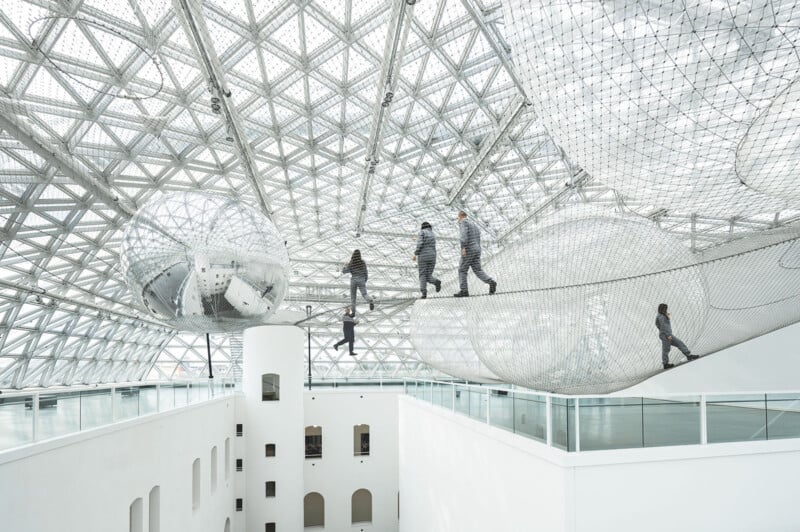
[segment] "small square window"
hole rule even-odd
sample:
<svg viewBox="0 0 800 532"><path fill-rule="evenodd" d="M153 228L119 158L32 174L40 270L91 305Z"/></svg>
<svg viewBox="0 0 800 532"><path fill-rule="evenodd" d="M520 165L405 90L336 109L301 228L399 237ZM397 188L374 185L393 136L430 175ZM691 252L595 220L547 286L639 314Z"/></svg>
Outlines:
<svg viewBox="0 0 800 532"><path fill-rule="evenodd" d="M243 509L243 499L241 498L237 498L235 501L235 510L238 511L242 511Z"/></svg>
<svg viewBox="0 0 800 532"><path fill-rule="evenodd" d="M242 436L243 434L243 424L236 424L236 436Z"/></svg>
<svg viewBox="0 0 800 532"><path fill-rule="evenodd" d="M276 455L276 445L274 444L265 444L265 456L268 457L275 457Z"/></svg>
<svg viewBox="0 0 800 532"><path fill-rule="evenodd" d="M276 495L276 482L274 481L267 481L265 484L266 497L275 497Z"/></svg>
<svg viewBox="0 0 800 532"><path fill-rule="evenodd" d="M273 522L269 523L265 523L265 532L276 532L276 524Z"/></svg>
<svg viewBox="0 0 800 532"><path fill-rule="evenodd" d="M239 458L237 459L236 460L236 471L239 472L243 471L243 459Z"/></svg>

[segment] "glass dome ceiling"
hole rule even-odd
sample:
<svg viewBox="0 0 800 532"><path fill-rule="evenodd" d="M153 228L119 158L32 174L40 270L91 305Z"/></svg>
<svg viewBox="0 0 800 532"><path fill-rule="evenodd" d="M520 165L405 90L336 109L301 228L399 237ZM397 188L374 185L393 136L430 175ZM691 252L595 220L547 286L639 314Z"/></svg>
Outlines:
<svg viewBox="0 0 800 532"><path fill-rule="evenodd" d="M6 0L0 8L0 295L0 388L198 376L206 371L205 335L179 333L146 315L131 298L120 274L118 253L123 225L151 197L171 191L202 190L238 197L266 211L286 240L293 267L284 307L301 311L312 305L312 373L319 378L400 378L434 373L417 356L409 340L409 299L417 296L416 266L411 262L414 235L421 221L428 220L439 233L439 271L451 280L457 263L455 211L464 207L483 229L487 257L513 244L521 229L564 205L589 203L648 216L694 249L704 249L739 234L796 222L798 211L764 212L731 219L671 210L625 198L568 161L533 112L513 68L500 4L473 0L372 1L324 0L305 3L290 1L37 1ZM339 268L355 247L361 250L370 267L370 290L379 300L375 311L362 315L356 360L330 347L341 331L338 310L347 302L348 281ZM235 374L240 368L241 338L212 334L212 357L217 375Z"/></svg>

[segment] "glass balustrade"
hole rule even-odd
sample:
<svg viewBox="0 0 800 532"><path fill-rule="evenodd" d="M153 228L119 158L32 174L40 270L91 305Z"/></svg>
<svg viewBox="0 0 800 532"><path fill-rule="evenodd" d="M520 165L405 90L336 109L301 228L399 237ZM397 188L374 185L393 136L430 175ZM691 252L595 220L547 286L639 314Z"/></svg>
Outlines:
<svg viewBox="0 0 800 532"><path fill-rule="evenodd" d="M236 385L231 379L216 379L212 381L153 383L129 385L111 385L72 390L47 390L32 392L7 392L0 395L0 451L81 431L209 400L218 396L234 394ZM441 406L450 406L445 401Z"/></svg>
<svg viewBox="0 0 800 532"><path fill-rule="evenodd" d="M657 397L580 396L574 397L493 386L460 383L410 380L405 383L406 394L488 424L566 451L591 451L702 444L705 433L707 443L741 442L790 438L800 438L800 393L777 393L724 395L716 394Z"/></svg>

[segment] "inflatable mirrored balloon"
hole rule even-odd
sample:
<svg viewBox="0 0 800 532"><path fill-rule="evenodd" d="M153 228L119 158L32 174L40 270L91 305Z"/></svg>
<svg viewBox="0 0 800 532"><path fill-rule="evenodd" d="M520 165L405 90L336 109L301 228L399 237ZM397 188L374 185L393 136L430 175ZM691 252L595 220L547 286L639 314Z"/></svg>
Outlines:
<svg viewBox="0 0 800 532"><path fill-rule="evenodd" d="M167 321L180 330L203 332L219 332L234 331L265 323L282 301L287 291L290 263L284 240L272 222L258 210L233 198L201 192L179 192L162 196L148 203L137 212L125 229L121 249L121 263L129 288L152 317Z"/></svg>

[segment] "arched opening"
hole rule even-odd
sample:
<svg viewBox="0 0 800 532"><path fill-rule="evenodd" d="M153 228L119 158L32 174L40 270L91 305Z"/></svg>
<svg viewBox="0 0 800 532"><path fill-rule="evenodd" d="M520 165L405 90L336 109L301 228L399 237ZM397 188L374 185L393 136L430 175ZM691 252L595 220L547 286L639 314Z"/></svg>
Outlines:
<svg viewBox="0 0 800 532"><path fill-rule="evenodd" d="M317 526L321 527L325 527L324 514L324 498L319 492L309 492L304 498L304 527L313 527Z"/></svg>
<svg viewBox="0 0 800 532"><path fill-rule="evenodd" d="M225 524L224 527L224 532L231 532L231 527L230 518L226 518Z"/></svg>
<svg viewBox="0 0 800 532"><path fill-rule="evenodd" d="M130 506L129 517L129 528L130 532L143 532L143 502L141 498L136 498Z"/></svg>
<svg viewBox="0 0 800 532"><path fill-rule="evenodd" d="M154 486L149 493L149 532L160 532L160 486Z"/></svg>
<svg viewBox="0 0 800 532"><path fill-rule="evenodd" d="M224 455L225 465L225 480L228 481L230 476L231 462L231 449L230 438L226 438L225 443Z"/></svg>
<svg viewBox="0 0 800 532"><path fill-rule="evenodd" d="M193 509L197 509L200 503L201 489L200 477L201 475L200 459L198 458L194 460L192 467L192 505Z"/></svg>
<svg viewBox="0 0 800 532"><path fill-rule="evenodd" d="M366 489L358 489L353 494L351 500L351 507L352 523L364 523L372 521L372 496L370 491Z"/></svg>
<svg viewBox="0 0 800 532"><path fill-rule="evenodd" d="M354 435L353 439L354 453L355 456L368 456L370 453L370 428L368 424L354 425Z"/></svg>
<svg viewBox="0 0 800 532"><path fill-rule="evenodd" d="M217 447L213 445L211 452L210 462L211 478L211 494L213 495L215 492L217 487L218 461L218 456Z"/></svg>
<svg viewBox="0 0 800 532"><path fill-rule="evenodd" d="M270 373L262 375L262 401L275 401L279 400L280 394L280 375Z"/></svg>
<svg viewBox="0 0 800 532"><path fill-rule="evenodd" d="M305 427L305 458L322 458L322 430L321 426L314 425Z"/></svg>

